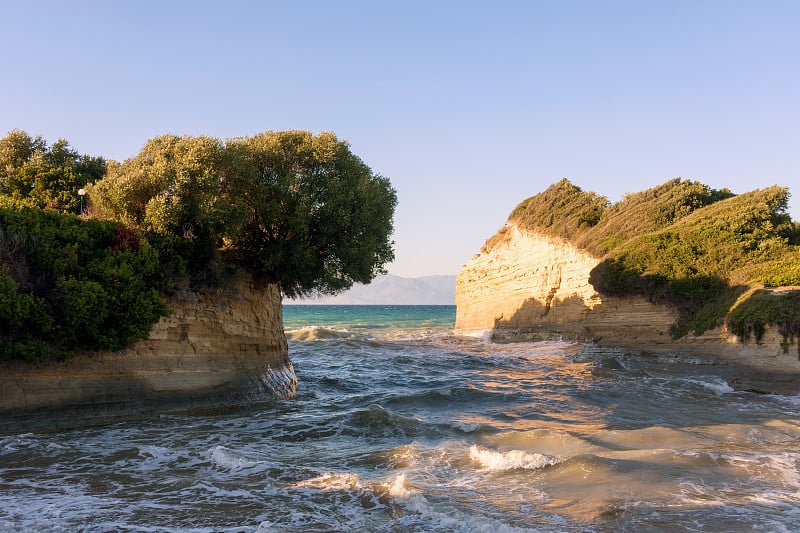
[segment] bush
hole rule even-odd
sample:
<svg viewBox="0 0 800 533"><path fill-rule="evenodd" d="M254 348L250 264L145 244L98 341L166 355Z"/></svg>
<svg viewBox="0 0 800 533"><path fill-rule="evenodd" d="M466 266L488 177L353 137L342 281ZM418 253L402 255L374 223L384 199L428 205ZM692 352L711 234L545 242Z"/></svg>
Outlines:
<svg viewBox="0 0 800 533"><path fill-rule="evenodd" d="M156 240L159 249L151 245L146 238L114 223L80 219L74 216L32 208L18 209L0 209L0 340L3 347L0 356L7 358L39 359L50 357L65 357L75 350L88 349L118 350L147 335L153 324L169 311L159 293L168 290L183 271L183 260L168 240Z"/></svg>
<svg viewBox="0 0 800 533"><path fill-rule="evenodd" d="M767 325L778 325L779 333L786 338L794 338L800 336L800 290L790 291L777 295L770 291L764 290L756 290L733 308L728 316L728 321L732 331L746 342L752 335L758 343L762 340Z"/></svg>
<svg viewBox="0 0 800 533"><path fill-rule="evenodd" d="M671 305L679 310L679 317L671 332L676 339L691 331L697 334L722 323L735 299L749 284L760 283L766 286L800 285L800 248L798 244L798 224L792 222L787 212L789 194L786 188L776 186L735 196L728 190L715 190L696 182L677 179L646 191L628 195L619 203L600 209L596 194L583 192L564 179L540 194L525 201L512 212L510 219L523 227L564 237L603 260L591 273L590 282L601 293L612 295L642 295L654 302ZM594 225L580 224L581 217L595 207L601 215ZM790 317L781 318L780 309L786 312L788 308L775 307L776 312L765 316L775 324L788 323Z"/></svg>
<svg viewBox="0 0 800 533"><path fill-rule="evenodd" d="M22 130L13 130L4 138L0 139L0 193L15 200L18 204L80 214L82 203L78 190L101 178L106 171L106 162L103 158L81 155L64 139L60 139L50 146L40 137L33 138Z"/></svg>

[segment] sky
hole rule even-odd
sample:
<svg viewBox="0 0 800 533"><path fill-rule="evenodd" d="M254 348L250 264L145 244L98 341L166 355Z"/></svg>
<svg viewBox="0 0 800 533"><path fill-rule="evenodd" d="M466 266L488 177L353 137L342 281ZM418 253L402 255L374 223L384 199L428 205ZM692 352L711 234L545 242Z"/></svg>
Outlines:
<svg viewBox="0 0 800 533"><path fill-rule="evenodd" d="M777 184L791 188L790 212L797 221L800 211L800 1L570 1L378 1L177 1L18 1L0 0L4 52L0 56L0 135L17 128L52 142L65 137L78 152L119 160L134 156L149 138L166 133L213 136L224 139L283 129L335 132L374 172L389 178L398 194L394 236L396 257L388 272L407 277L456 273L505 222L515 205L563 178L617 202L624 195L680 177L740 193Z"/></svg>

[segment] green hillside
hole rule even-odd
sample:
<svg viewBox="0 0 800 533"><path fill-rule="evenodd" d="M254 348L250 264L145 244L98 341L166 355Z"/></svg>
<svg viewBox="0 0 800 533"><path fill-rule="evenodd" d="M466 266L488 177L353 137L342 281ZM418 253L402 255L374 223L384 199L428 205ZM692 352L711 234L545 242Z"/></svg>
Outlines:
<svg viewBox="0 0 800 533"><path fill-rule="evenodd" d="M644 295L654 302L672 305L680 311L680 317L670 333L677 338L691 332L698 334L727 320L735 332L746 339L752 334L758 341L766 324L777 324L786 337L800 335L800 305L794 291L773 292L753 289L800 285L800 224L792 221L787 211L789 192L787 188L776 186L737 195L725 189L716 190L695 181L676 179L644 191L626 195L619 203L611 204L604 197L582 190L565 179L521 203L511 214L510 220L522 228L562 237L602 260L589 279L599 292L609 295Z"/></svg>

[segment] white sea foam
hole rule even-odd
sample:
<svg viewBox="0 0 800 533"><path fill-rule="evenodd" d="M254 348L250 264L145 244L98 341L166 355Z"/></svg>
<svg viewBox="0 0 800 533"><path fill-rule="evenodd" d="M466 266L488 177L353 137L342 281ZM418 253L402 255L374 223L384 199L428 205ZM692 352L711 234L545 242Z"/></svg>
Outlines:
<svg viewBox="0 0 800 533"><path fill-rule="evenodd" d="M474 432L482 427L482 424L478 422L474 422L452 421L451 426L457 429L466 433L470 433Z"/></svg>
<svg viewBox="0 0 800 533"><path fill-rule="evenodd" d="M480 340L482 344L488 345L492 343L493 334L493 330L472 330L470 331L459 332L457 337L461 337L472 338Z"/></svg>
<svg viewBox="0 0 800 533"><path fill-rule="evenodd" d="M255 461L245 457L223 446L219 445L211 449L208 453L210 460L217 466L224 469L237 470L252 468L258 466L266 466L264 462Z"/></svg>
<svg viewBox="0 0 800 533"><path fill-rule="evenodd" d="M407 481L405 474L399 474L388 486L388 492L391 497L396 498L407 498L416 493Z"/></svg>
<svg viewBox="0 0 800 533"><path fill-rule="evenodd" d="M503 471L519 469L535 470L556 464L560 462L557 458L543 454L537 453L529 453L519 450L513 450L506 452L499 452L473 445L470 449L470 458L475 461L481 464L484 468L495 471Z"/></svg>
<svg viewBox="0 0 800 533"><path fill-rule="evenodd" d="M357 337L355 334L345 329L337 329L325 327L311 326L308 326L295 329L286 329L285 334L288 340L299 341L316 341L334 339L349 339Z"/></svg>
<svg viewBox="0 0 800 533"><path fill-rule="evenodd" d="M298 482L295 487L304 488L308 488L323 491L362 490L364 488L358 475L356 474L347 472L343 473L335 473L327 472L319 476Z"/></svg>
<svg viewBox="0 0 800 533"><path fill-rule="evenodd" d="M734 392L734 390L726 381L721 378L710 377L703 380L697 379L691 379L687 378L682 380L697 385L698 385L710 390L718 395L721 395Z"/></svg>
<svg viewBox="0 0 800 533"><path fill-rule="evenodd" d="M188 450L174 449L168 447L153 445L143 445L138 450L138 457L135 459L128 459L116 462L119 468L133 467L140 472L157 472L162 471L179 462L188 466L196 463L198 459L190 457Z"/></svg>
<svg viewBox="0 0 800 533"><path fill-rule="evenodd" d="M780 453L762 453L729 455L727 460L737 466L744 467L753 477L768 478L776 478L782 481L785 486L794 490L793 497L800 496L800 462L800 453L794 452L782 452Z"/></svg>
<svg viewBox="0 0 800 533"><path fill-rule="evenodd" d="M453 508L446 512L431 502L421 494L413 493L407 496L400 497L397 501L407 512L411 513L396 522L408 530L423 531L427 530L438 531L447 531L469 533L526 533L535 531L540 532L540 528L535 529L521 528L512 526L490 517L472 514L466 514Z"/></svg>

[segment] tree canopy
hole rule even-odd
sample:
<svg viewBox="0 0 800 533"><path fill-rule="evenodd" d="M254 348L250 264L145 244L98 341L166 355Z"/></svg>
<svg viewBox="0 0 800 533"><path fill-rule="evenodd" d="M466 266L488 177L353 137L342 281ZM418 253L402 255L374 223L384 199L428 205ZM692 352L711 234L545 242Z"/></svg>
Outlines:
<svg viewBox="0 0 800 533"><path fill-rule="evenodd" d="M162 297L187 275L191 283L214 284L228 271L247 270L260 282L278 284L286 296L294 297L316 292L332 294L372 280L394 256L391 234L397 195L387 179L375 173L332 133L311 134L305 131L266 132L225 142L212 137L164 135L149 140L137 155L120 163L77 153L64 138L49 146L43 139L15 129L0 141L0 358L35 359L64 356L81 349L120 349L145 336L154 322L168 310ZM87 209L81 218L79 188L86 188Z"/></svg>
<svg viewBox="0 0 800 533"><path fill-rule="evenodd" d="M224 143L214 138L165 135L150 140L135 157L109 167L108 175L89 189L93 214L148 231L177 234L193 241L198 250L219 251L223 257L251 271L258 280L279 285L286 296L294 297L315 293L335 294L358 283L367 283L385 270L384 265L393 259L392 221L397 195L387 179L375 173L350 151L349 145L331 133L312 134L306 131L267 132L248 137L236 138Z"/></svg>
<svg viewBox="0 0 800 533"><path fill-rule="evenodd" d="M60 139L50 146L39 136L33 137L21 130L13 130L4 138L0 139L0 193L19 205L53 209L63 212L80 213L81 201L78 190L101 178L106 173L106 162L104 158L80 154L72 148L67 140Z"/></svg>

